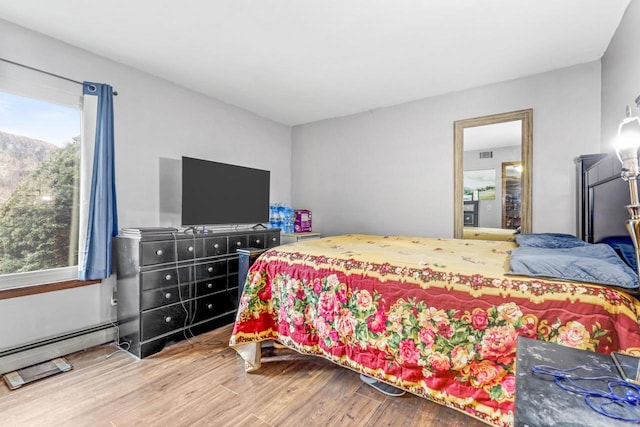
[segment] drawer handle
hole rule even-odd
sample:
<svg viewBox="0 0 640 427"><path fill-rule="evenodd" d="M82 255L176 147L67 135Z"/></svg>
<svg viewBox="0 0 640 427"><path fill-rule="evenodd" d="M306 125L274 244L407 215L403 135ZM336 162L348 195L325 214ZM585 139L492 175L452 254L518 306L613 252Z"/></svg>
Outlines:
<svg viewBox="0 0 640 427"><path fill-rule="evenodd" d="M210 273L214 271L213 266L212 268L211 266L207 268L207 271Z"/></svg>
<svg viewBox="0 0 640 427"><path fill-rule="evenodd" d="M208 289L212 289L213 288L213 284L211 283L207 283L207 287Z"/></svg>
<svg viewBox="0 0 640 427"><path fill-rule="evenodd" d="M163 253L162 249L159 249L156 251L156 255L161 256Z"/></svg>
<svg viewBox="0 0 640 427"><path fill-rule="evenodd" d="M188 247L188 252L193 252L194 250L195 249L191 246Z"/></svg>
<svg viewBox="0 0 640 427"><path fill-rule="evenodd" d="M272 237L272 242L275 242L277 240L276 237Z"/></svg>
<svg viewBox="0 0 640 427"><path fill-rule="evenodd" d="M165 318L165 322L168 323L170 323L172 321L172 317L170 316L166 316Z"/></svg>
<svg viewBox="0 0 640 427"><path fill-rule="evenodd" d="M219 245L217 242L216 245L215 243L213 247L216 249L220 248L219 247Z"/></svg>
<svg viewBox="0 0 640 427"><path fill-rule="evenodd" d="M209 303L208 305L207 303L207 309L211 310L213 308L213 304Z"/></svg>
<svg viewBox="0 0 640 427"><path fill-rule="evenodd" d="M165 276L165 280L168 281L172 279L172 275L171 274L168 274Z"/></svg>
<svg viewBox="0 0 640 427"><path fill-rule="evenodd" d="M237 243L236 241L236 246L239 247L241 246L241 242L239 240Z"/></svg>
<svg viewBox="0 0 640 427"><path fill-rule="evenodd" d="M260 243L260 239L256 239L256 243L259 244Z"/></svg>
<svg viewBox="0 0 640 427"><path fill-rule="evenodd" d="M171 297L171 293L167 292L165 295L166 300L167 299L170 299Z"/></svg>

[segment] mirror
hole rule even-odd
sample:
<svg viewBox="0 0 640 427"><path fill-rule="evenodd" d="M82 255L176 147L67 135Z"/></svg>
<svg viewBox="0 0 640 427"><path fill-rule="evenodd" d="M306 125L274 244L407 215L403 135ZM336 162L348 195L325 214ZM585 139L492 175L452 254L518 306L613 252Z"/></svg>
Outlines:
<svg viewBox="0 0 640 427"><path fill-rule="evenodd" d="M525 234L531 231L532 109L518 111L462 120L454 122L454 238L477 238L491 240L509 240L518 229Z"/></svg>

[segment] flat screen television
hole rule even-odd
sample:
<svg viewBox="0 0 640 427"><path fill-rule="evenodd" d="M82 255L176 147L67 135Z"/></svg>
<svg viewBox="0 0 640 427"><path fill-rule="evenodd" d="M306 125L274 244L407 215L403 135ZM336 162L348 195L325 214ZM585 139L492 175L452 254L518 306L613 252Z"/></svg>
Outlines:
<svg viewBox="0 0 640 427"><path fill-rule="evenodd" d="M192 158L182 156L182 206L181 221L183 226L229 225L269 223L270 171Z"/></svg>

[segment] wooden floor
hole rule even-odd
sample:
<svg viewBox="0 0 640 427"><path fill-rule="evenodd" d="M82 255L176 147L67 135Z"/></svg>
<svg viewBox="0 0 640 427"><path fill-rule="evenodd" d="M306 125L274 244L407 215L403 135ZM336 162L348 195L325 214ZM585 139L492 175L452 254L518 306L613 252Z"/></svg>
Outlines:
<svg viewBox="0 0 640 427"><path fill-rule="evenodd" d="M301 356L294 360L265 363L256 373L245 374L243 361L228 345L230 326L167 347L162 352L140 361L124 352L115 350L114 345L104 345L65 357L74 366L72 370L10 391L3 381L0 387L0 426L250 426L255 427L278 426L487 426L481 422L458 412L409 394L402 397L387 397L360 381L358 374L317 357Z"/></svg>

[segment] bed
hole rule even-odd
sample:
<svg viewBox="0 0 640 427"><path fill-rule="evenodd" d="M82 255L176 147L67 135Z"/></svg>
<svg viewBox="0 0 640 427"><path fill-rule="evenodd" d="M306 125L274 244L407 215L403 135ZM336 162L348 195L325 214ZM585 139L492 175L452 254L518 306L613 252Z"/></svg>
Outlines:
<svg viewBox="0 0 640 427"><path fill-rule="evenodd" d="M489 240L512 240L515 238L516 230L510 229L489 228L485 227L463 227L463 238L466 239Z"/></svg>
<svg viewBox="0 0 640 427"><path fill-rule="evenodd" d="M626 291L610 286L509 274L511 253L518 246L516 242L387 236L345 235L284 245L265 252L250 269L229 344L245 359L248 372L260 368L260 341L275 340L299 353L318 356L467 414L495 427L513 425L516 341L519 336L552 342L571 347L606 353L617 350L640 356L640 303Z"/></svg>

